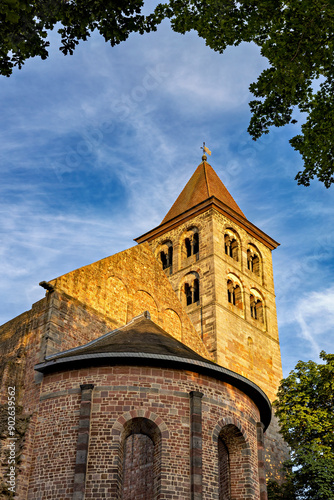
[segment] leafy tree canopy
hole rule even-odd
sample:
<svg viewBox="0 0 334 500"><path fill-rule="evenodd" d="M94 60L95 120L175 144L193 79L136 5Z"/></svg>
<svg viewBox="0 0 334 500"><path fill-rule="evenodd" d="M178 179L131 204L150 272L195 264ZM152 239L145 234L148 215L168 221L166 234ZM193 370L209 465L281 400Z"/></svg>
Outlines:
<svg viewBox="0 0 334 500"><path fill-rule="evenodd" d="M9 77L14 66L21 67L27 58L39 55L44 59L48 56L47 30L53 29L56 23L60 21L61 49L64 54L71 54L80 40L86 40L96 28L112 46L126 40L131 32L145 33L156 29L159 23L165 18L170 18L173 30L182 33L195 29L211 48L221 53L229 46L252 41L261 48L261 54L268 59L269 66L250 87L255 99L250 102L252 115L248 131L255 140L268 133L271 126L277 127L296 122L293 112L297 109L305 114L306 120L301 127L301 132L290 140L291 146L301 154L304 162L304 169L295 176L299 184L308 185L315 176L328 188L334 181L334 147L333 143L334 119L334 1L328 0L171 0L167 3L158 5L153 13L147 16L140 14L145 0L47 0L0 0L0 73Z"/></svg>
<svg viewBox="0 0 334 500"><path fill-rule="evenodd" d="M325 364L318 364L312 361L305 362L299 361L293 371L281 383L278 393L278 399L274 404L275 410L280 422L281 432L285 440L291 448L291 456L289 480L290 492L294 490L299 500L334 500L334 358L334 354L326 354L323 350L319 355ZM273 493L271 498L287 498L278 496L274 497ZM294 496L287 496L288 499Z"/></svg>
<svg viewBox="0 0 334 500"><path fill-rule="evenodd" d="M96 28L112 46L126 40L131 32L138 32L142 34L156 28L157 24L162 20L155 15L145 17L140 13L144 0L5 0L1 0L0 7L0 74L10 76L15 65L21 68L27 58L38 56L47 59L49 42L46 40L48 31L53 29L58 22L62 24L58 31L61 36L61 44L60 49L65 55L72 54L80 40L86 40Z"/></svg>
<svg viewBox="0 0 334 500"><path fill-rule="evenodd" d="M285 482L283 484L279 484L274 480L269 480L267 483L267 490L268 500L297 500L295 489L294 480L293 476L288 468L286 472Z"/></svg>

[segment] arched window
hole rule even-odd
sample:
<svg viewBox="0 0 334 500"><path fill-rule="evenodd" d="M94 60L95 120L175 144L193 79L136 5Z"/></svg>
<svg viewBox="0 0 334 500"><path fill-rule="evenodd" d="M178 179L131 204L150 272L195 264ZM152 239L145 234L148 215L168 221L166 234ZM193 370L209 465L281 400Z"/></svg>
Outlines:
<svg viewBox="0 0 334 500"><path fill-rule="evenodd" d="M240 286L229 279L227 282L227 286L228 302L235 306L239 307L241 310L243 307L242 298L242 294Z"/></svg>
<svg viewBox="0 0 334 500"><path fill-rule="evenodd" d="M134 418L125 424L122 439L122 451L121 462L123 465L122 496L122 500L144 500L157 498L160 490L160 466L161 444L161 434L159 429L155 423L148 419L144 418Z"/></svg>
<svg viewBox="0 0 334 500"><path fill-rule="evenodd" d="M187 283L185 283L184 288L186 299L186 304L188 305L192 304L192 293L191 286Z"/></svg>
<svg viewBox="0 0 334 500"><path fill-rule="evenodd" d="M199 280L197 279L195 279L193 283L193 301L194 303L199 301Z"/></svg>
<svg viewBox="0 0 334 500"><path fill-rule="evenodd" d="M230 468L229 453L226 445L222 437L218 437L218 449L219 471L219 499L224 500L230 500L231 496L230 485Z"/></svg>
<svg viewBox="0 0 334 500"><path fill-rule="evenodd" d="M249 270L258 276L260 276L260 262L259 255L251 249L247 249L247 264L248 270Z"/></svg>
<svg viewBox="0 0 334 500"><path fill-rule="evenodd" d="M168 267L167 262L167 254L166 256L165 252L161 251L160 254L160 258L162 263L163 269L166 269Z"/></svg>
<svg viewBox="0 0 334 500"><path fill-rule="evenodd" d="M171 268L173 264L173 247L172 242L169 241L164 243L161 248L160 253L160 258L162 265L163 269Z"/></svg>
<svg viewBox="0 0 334 500"><path fill-rule="evenodd" d="M192 254L194 255L198 253L199 251L199 236L198 232L195 232L193 236L193 243Z"/></svg>
<svg viewBox="0 0 334 500"><path fill-rule="evenodd" d="M229 281L228 279L227 284L228 302L234 305L235 305L235 298L233 282L230 279Z"/></svg>
<svg viewBox="0 0 334 500"><path fill-rule="evenodd" d="M199 279L197 273L189 273L186 277L186 279L183 286L183 290L185 298L185 302L187 306L192 304L195 303L199 302L200 298L200 294Z"/></svg>
<svg viewBox="0 0 334 500"><path fill-rule="evenodd" d="M169 246L168 250L167 267L171 267L173 262L173 249L172 245L170 246Z"/></svg>
<svg viewBox="0 0 334 500"><path fill-rule="evenodd" d="M257 320L261 323L263 323L263 305L261 299L251 294L250 297L250 307L251 317L256 320Z"/></svg>
<svg viewBox="0 0 334 500"><path fill-rule="evenodd" d="M231 498L240 500L244 498L244 492L240 490L240 486L237 480L232 480L237 476L246 476L249 472L249 458L244 454L245 440L242 434L236 426L232 424L228 424L222 428L218 438L218 476L219 500L230 500Z"/></svg>
<svg viewBox="0 0 334 500"><path fill-rule="evenodd" d="M239 248L237 239L232 234L228 233L226 233L224 237L225 253L227 255L236 261L240 260L239 259Z"/></svg>
<svg viewBox="0 0 334 500"><path fill-rule="evenodd" d="M144 434L132 434L127 437L124 444L124 466L123 485L122 500L143 499L141 500L153 499L154 479L154 472L153 468L154 458L154 444L151 438Z"/></svg>
<svg viewBox="0 0 334 500"><path fill-rule="evenodd" d="M189 230L188 230L184 239L183 247L182 250L182 254L184 258L188 258L199 253L199 234L197 228L193 228Z"/></svg>
<svg viewBox="0 0 334 500"><path fill-rule="evenodd" d="M186 256L189 257L192 255L192 246L190 238L186 238L185 240Z"/></svg>

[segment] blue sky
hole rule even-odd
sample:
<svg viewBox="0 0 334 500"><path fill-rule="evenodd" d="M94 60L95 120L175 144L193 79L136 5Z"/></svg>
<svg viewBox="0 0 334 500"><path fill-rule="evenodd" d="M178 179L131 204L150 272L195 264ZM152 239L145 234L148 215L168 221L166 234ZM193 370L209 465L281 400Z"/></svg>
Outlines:
<svg viewBox="0 0 334 500"><path fill-rule="evenodd" d="M166 21L157 32L142 36L134 35L120 46L112 48L97 34L79 45L73 56L63 56L58 50L58 34L52 32L49 60L30 60L9 78L0 78L1 121L0 136L0 298L0 325L28 309L45 294L38 284L132 246L133 239L159 224L201 160L201 146L204 140L212 152L210 162L249 220L282 244L273 253L275 284L284 376L294 367L298 360L317 359L321 349L334 353L334 187L328 190L316 179L308 188L297 185L294 177L302 166L300 155L293 151L287 141L299 131L295 126L278 129L256 142L252 141L246 131L250 119L248 86L267 64L255 46L247 44L228 49L223 55L213 52L194 32L184 36L173 33Z"/></svg>

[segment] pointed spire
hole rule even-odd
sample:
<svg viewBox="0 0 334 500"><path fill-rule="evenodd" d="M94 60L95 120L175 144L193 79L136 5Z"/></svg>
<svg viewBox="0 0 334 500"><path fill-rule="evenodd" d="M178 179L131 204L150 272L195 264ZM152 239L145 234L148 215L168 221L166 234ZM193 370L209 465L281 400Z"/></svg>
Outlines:
<svg viewBox="0 0 334 500"><path fill-rule="evenodd" d="M134 240L139 244L147 241L151 241L165 233L171 229L201 213L213 207L219 212L226 216L264 244L271 250L277 247L279 244L249 221L245 216L212 167L207 163L205 154L205 158L198 167L159 226L149 231Z"/></svg>
<svg viewBox="0 0 334 500"><path fill-rule="evenodd" d="M203 155L203 160L194 173L161 223L162 224L180 215L190 209L212 197L214 197L244 218L247 218L245 216L233 198L214 170L206 161L206 155Z"/></svg>

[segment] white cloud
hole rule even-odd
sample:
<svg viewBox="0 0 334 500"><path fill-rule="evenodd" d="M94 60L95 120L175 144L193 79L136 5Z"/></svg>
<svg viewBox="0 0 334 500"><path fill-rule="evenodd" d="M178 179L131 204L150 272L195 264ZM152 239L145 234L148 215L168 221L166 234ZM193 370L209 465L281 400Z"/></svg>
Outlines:
<svg viewBox="0 0 334 500"><path fill-rule="evenodd" d="M128 226L124 217L119 216L106 218L102 215L89 216L86 212L81 218L76 214L69 213L61 215L47 214L46 210L40 210L36 212L27 204L23 204L18 208L9 210L6 217L7 225L4 232L7 236L2 238L0 268L0 294L6 301L7 306L0 311L0 325L25 310L30 308L32 303L44 296L43 290L37 286L41 280L48 280L77 268L118 252L133 245L132 238L132 228ZM2 227L5 218L1 216L0 221Z"/></svg>
<svg viewBox="0 0 334 500"><path fill-rule="evenodd" d="M296 330L299 336L309 343L310 347L310 354L312 354L313 359L317 357L320 351L323 350L330 352L333 350L334 327L334 286L318 291L310 291L304 294L301 298L297 299L293 308L291 308L290 315L286 320L286 324L290 325L291 329Z"/></svg>

